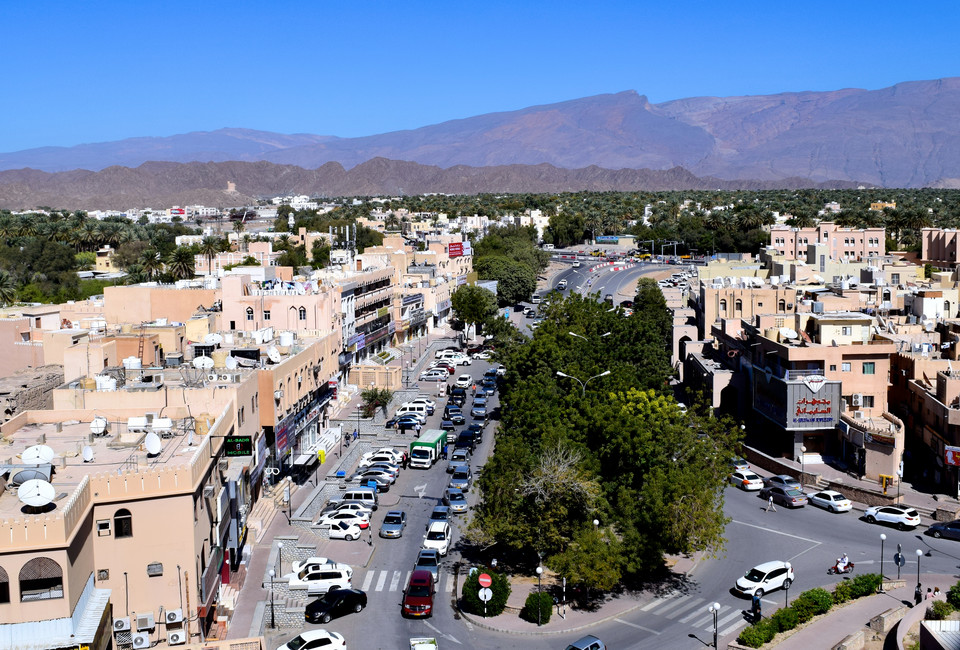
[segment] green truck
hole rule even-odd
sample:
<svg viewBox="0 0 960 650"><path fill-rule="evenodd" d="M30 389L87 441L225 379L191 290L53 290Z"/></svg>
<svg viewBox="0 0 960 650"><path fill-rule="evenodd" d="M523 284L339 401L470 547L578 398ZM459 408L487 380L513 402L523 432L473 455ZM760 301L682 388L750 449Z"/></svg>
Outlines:
<svg viewBox="0 0 960 650"><path fill-rule="evenodd" d="M409 467L414 468L418 468L429 469L440 458L445 445L447 444L447 432L443 430L437 430L431 429L423 432L420 437L410 443Z"/></svg>

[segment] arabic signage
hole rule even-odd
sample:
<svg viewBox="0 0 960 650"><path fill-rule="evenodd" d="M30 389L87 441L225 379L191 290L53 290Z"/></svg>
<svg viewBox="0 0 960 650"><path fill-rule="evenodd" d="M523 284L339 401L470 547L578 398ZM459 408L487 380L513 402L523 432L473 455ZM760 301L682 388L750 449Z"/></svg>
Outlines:
<svg viewBox="0 0 960 650"><path fill-rule="evenodd" d="M406 306L423 302L423 296L422 292L417 294L405 295L402 299L402 305Z"/></svg>
<svg viewBox="0 0 960 650"><path fill-rule="evenodd" d="M619 243L619 236L606 236L600 235L602 236L596 236L595 241L598 243Z"/></svg>
<svg viewBox="0 0 960 650"><path fill-rule="evenodd" d="M448 256L451 258L459 257L463 256L463 244L459 242L448 244Z"/></svg>
<svg viewBox="0 0 960 650"><path fill-rule="evenodd" d="M960 447L952 446L945 446L944 450L944 461L946 465L960 466Z"/></svg>
<svg viewBox="0 0 960 650"><path fill-rule="evenodd" d="M829 381L817 374L787 381L773 374L755 368L754 375L754 409L787 430L806 429L823 429L835 427L839 420L841 397L841 383L837 381Z"/></svg>

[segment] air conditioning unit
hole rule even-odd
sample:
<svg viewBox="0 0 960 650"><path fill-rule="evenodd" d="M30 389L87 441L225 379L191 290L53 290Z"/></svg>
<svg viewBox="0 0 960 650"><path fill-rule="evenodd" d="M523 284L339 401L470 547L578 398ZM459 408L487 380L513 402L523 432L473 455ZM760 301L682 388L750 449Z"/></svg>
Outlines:
<svg viewBox="0 0 960 650"><path fill-rule="evenodd" d="M175 624L183 621L183 614L182 609L176 609L168 610L165 614L165 621L167 625Z"/></svg>
<svg viewBox="0 0 960 650"><path fill-rule="evenodd" d="M146 630L152 630L155 626L154 614L151 611L146 613L138 613L136 617L137 628L138 632Z"/></svg>
<svg viewBox="0 0 960 650"><path fill-rule="evenodd" d="M858 410L854 411L854 418L857 419L864 419L865 413L865 412L861 410Z"/></svg>
<svg viewBox="0 0 960 650"><path fill-rule="evenodd" d="M132 647L136 649L143 649L151 647L150 637L149 633L143 632L139 632L132 635Z"/></svg>
<svg viewBox="0 0 960 650"><path fill-rule="evenodd" d="M125 617L123 618L114 619L113 628L115 632L125 631L129 631L131 629L131 625L129 617Z"/></svg>
<svg viewBox="0 0 960 650"><path fill-rule="evenodd" d="M863 400L863 394L852 394L851 399L852 406L857 407L862 406Z"/></svg>
<svg viewBox="0 0 960 650"><path fill-rule="evenodd" d="M207 499L213 498L214 494L214 486L204 486L203 493L204 498Z"/></svg>
<svg viewBox="0 0 960 650"><path fill-rule="evenodd" d="M181 629L180 630L168 631L167 636L167 641L168 645L180 645L186 643L186 631Z"/></svg>

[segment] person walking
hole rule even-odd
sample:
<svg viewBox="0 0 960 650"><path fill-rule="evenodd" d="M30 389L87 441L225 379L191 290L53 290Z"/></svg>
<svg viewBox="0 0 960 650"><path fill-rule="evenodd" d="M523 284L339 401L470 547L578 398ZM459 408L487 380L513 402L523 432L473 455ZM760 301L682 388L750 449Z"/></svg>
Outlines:
<svg viewBox="0 0 960 650"><path fill-rule="evenodd" d="M415 433L417 438L419 438L420 437L421 427L420 423L415 424Z"/></svg>
<svg viewBox="0 0 960 650"><path fill-rule="evenodd" d="M771 510L775 512L776 512L774 501L772 494L768 496L767 506L765 510L765 511L769 512Z"/></svg>
<svg viewBox="0 0 960 650"><path fill-rule="evenodd" d="M760 597L755 593L752 598L751 612L753 619L753 623L759 622L762 617L762 613L761 612L762 606Z"/></svg>
<svg viewBox="0 0 960 650"><path fill-rule="evenodd" d="M931 600L933 597L933 593L932 588L927 588L927 589L924 600Z"/></svg>
<svg viewBox="0 0 960 650"><path fill-rule="evenodd" d="M917 583L915 590L914 598L915 600L915 604L918 605L922 603L923 597L922 587L921 583Z"/></svg>
<svg viewBox="0 0 960 650"><path fill-rule="evenodd" d="M408 466L408 456L404 453L402 460L402 470L406 470Z"/></svg>

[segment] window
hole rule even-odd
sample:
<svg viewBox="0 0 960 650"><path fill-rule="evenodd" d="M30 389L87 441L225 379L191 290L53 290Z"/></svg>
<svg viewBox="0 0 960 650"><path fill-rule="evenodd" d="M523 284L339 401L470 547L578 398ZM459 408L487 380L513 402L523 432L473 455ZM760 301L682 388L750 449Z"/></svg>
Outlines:
<svg viewBox="0 0 960 650"><path fill-rule="evenodd" d="M128 509L119 509L114 516L114 527L116 531L116 537L121 538L132 537L132 516Z"/></svg>
<svg viewBox="0 0 960 650"><path fill-rule="evenodd" d="M784 299L780 299L778 303L778 311L781 312L785 312L786 310L786 303Z"/></svg>
<svg viewBox="0 0 960 650"><path fill-rule="evenodd" d="M865 408L874 408L874 396L870 395L862 395L862 406Z"/></svg>
<svg viewBox="0 0 960 650"><path fill-rule="evenodd" d="M147 565L147 576L151 577L163 576L163 564L156 562Z"/></svg>
<svg viewBox="0 0 960 650"><path fill-rule="evenodd" d="M300 322L301 321L306 321L307 316L307 312L305 308L304 307L300 307L298 313Z"/></svg>
<svg viewBox="0 0 960 650"><path fill-rule="evenodd" d="M270 314L271 314L270 310L264 310L263 313L263 318L266 322L270 320Z"/></svg>
<svg viewBox="0 0 960 650"><path fill-rule="evenodd" d="M253 321L254 319L254 311L251 307L247 307L249 308L246 308L246 320L249 321Z"/></svg>
<svg viewBox="0 0 960 650"><path fill-rule="evenodd" d="M875 362L863 362L863 374L867 375L871 375L875 374Z"/></svg>
<svg viewBox="0 0 960 650"><path fill-rule="evenodd" d="M900 283L900 274L898 273L892 273L891 276L891 283L897 285L901 284Z"/></svg>
<svg viewBox="0 0 960 650"><path fill-rule="evenodd" d="M841 326L841 331L842 335L847 336L853 335L852 334L852 327L850 326L843 326L842 328Z"/></svg>
<svg viewBox="0 0 960 650"><path fill-rule="evenodd" d="M841 365L841 371L844 372L850 372L851 370L851 363L849 362L843 362Z"/></svg>
<svg viewBox="0 0 960 650"><path fill-rule="evenodd" d="M727 302L725 299L721 299L719 304L719 308L721 312L726 312L727 308Z"/></svg>
<svg viewBox="0 0 960 650"><path fill-rule="evenodd" d="M104 520L97 520L96 525L97 532L98 536L109 536L111 533L111 521L108 519Z"/></svg>
<svg viewBox="0 0 960 650"><path fill-rule="evenodd" d="M61 566L51 558L39 557L31 560L21 568L19 579L21 602L25 602L60 598L64 597L62 571Z"/></svg>
<svg viewBox="0 0 960 650"><path fill-rule="evenodd" d="M742 300L738 298L735 302L735 311L742 311L743 307Z"/></svg>
<svg viewBox="0 0 960 650"><path fill-rule="evenodd" d="M7 574L4 569L0 568L0 603L10 603L9 579Z"/></svg>
<svg viewBox="0 0 960 650"><path fill-rule="evenodd" d="M834 372L837 370L837 366L834 364L829 365L830 371Z"/></svg>

